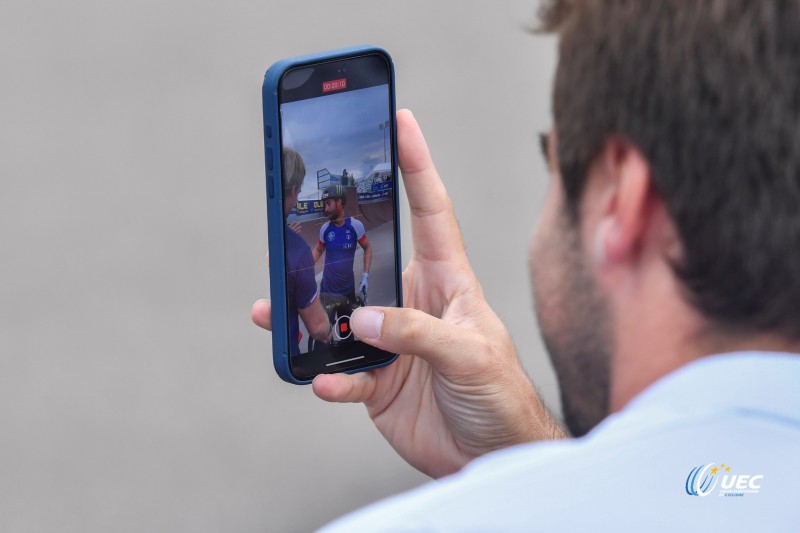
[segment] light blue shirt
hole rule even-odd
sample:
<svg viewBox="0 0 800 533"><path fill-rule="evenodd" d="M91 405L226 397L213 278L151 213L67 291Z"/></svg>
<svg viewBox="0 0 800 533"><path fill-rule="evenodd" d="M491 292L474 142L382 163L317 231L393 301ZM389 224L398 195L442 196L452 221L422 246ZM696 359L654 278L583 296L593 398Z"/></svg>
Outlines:
<svg viewBox="0 0 800 533"><path fill-rule="evenodd" d="M800 532L800 355L750 352L705 357L660 379L583 438L521 445L479 457L456 474L376 504L342 518L323 529L327 532L395 531L607 531Z"/></svg>

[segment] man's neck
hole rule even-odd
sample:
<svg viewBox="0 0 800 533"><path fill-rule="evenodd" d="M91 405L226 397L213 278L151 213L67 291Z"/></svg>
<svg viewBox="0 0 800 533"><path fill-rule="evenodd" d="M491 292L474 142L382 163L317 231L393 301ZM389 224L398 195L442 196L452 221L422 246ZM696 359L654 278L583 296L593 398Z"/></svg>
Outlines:
<svg viewBox="0 0 800 533"><path fill-rule="evenodd" d="M345 223L346 217L342 213L340 217L333 220L332 219L332 223L338 227L340 227Z"/></svg>
<svg viewBox="0 0 800 533"><path fill-rule="evenodd" d="M740 330L716 327L694 310L687 307L682 313L675 312L670 320L641 320L638 332L628 335L619 345L613 363L610 407L611 413L620 410L632 399L659 379L685 365L707 356L729 353L751 351L800 353L800 342L776 333L745 333Z"/></svg>

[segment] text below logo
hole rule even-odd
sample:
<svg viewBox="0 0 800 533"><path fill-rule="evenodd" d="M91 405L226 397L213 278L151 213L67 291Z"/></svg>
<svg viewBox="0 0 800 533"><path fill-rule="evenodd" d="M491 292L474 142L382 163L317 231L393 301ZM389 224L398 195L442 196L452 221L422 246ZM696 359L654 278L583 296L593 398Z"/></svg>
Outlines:
<svg viewBox="0 0 800 533"><path fill-rule="evenodd" d="M324 93L346 89L347 87L347 78L335 79L337 80L326 81L322 83L322 92Z"/></svg>
<svg viewBox="0 0 800 533"><path fill-rule="evenodd" d="M719 481L719 497L741 497L747 494L759 494L764 475L738 474L731 474L731 465L722 464L717 467L715 462L710 464L697 466L690 471L685 483L685 490L688 495L704 497L710 494L716 488Z"/></svg>

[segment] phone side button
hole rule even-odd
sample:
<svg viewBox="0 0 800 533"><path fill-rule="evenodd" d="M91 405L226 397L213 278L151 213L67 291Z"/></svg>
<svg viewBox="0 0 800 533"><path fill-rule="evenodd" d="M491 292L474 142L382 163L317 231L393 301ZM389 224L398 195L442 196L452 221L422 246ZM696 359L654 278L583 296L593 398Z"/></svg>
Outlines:
<svg viewBox="0 0 800 533"><path fill-rule="evenodd" d="M268 196L270 199L274 198L274 179L273 175L268 175L268 181L267 185L268 191Z"/></svg>
<svg viewBox="0 0 800 533"><path fill-rule="evenodd" d="M268 170L273 170L273 152L271 148L267 148L266 153L267 166Z"/></svg>

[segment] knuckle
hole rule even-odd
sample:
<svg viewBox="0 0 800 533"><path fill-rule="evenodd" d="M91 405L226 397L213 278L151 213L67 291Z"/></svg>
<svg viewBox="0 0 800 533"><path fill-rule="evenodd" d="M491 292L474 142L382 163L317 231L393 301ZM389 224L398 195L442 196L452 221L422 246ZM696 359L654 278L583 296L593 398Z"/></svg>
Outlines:
<svg viewBox="0 0 800 533"><path fill-rule="evenodd" d="M430 330L423 318L414 313L407 316L402 325L402 335L408 343L415 347L419 347L425 343L430 342Z"/></svg>
<svg viewBox="0 0 800 533"><path fill-rule="evenodd" d="M497 359L494 355L494 346L487 338L481 335L477 335L473 341L474 348L473 355L477 364L479 364L481 368L488 370L497 364Z"/></svg>
<svg viewBox="0 0 800 533"><path fill-rule="evenodd" d="M474 342L477 355L485 359L494 359L493 354L494 348L494 344L488 340L485 336L478 335Z"/></svg>

